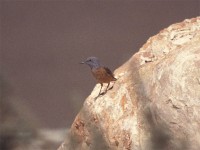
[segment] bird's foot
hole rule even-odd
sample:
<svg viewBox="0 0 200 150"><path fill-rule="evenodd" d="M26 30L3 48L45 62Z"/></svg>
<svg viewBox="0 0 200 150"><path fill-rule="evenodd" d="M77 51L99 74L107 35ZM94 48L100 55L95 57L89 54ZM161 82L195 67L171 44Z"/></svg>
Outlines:
<svg viewBox="0 0 200 150"><path fill-rule="evenodd" d="M105 92L99 93L99 97L101 95L105 95L107 91L103 91Z"/></svg>
<svg viewBox="0 0 200 150"><path fill-rule="evenodd" d="M113 89L113 86L111 86L111 87L107 89L107 91Z"/></svg>
<svg viewBox="0 0 200 150"><path fill-rule="evenodd" d="M95 101L99 96L103 96L106 92L101 92L103 93L99 93L95 98Z"/></svg>

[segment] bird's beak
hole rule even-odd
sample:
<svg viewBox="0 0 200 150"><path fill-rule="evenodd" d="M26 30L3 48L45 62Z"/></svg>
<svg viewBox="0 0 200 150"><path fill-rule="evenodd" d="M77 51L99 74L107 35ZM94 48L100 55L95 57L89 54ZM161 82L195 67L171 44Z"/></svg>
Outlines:
<svg viewBox="0 0 200 150"><path fill-rule="evenodd" d="M80 64L85 64L85 62L80 62Z"/></svg>

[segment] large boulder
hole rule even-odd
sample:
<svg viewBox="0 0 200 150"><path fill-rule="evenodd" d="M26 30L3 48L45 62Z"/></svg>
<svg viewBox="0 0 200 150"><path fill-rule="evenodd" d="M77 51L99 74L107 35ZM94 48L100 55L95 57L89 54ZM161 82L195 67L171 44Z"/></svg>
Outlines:
<svg viewBox="0 0 200 150"><path fill-rule="evenodd" d="M86 99L82 109L76 117L71 127L70 133L58 150L147 150L182 150L186 149L195 150L200 150L200 17L188 19L180 23L173 24L148 40L139 51L135 54L123 65L114 72L117 81L113 84L113 88L104 95L97 97L101 85L96 85L90 96Z"/></svg>

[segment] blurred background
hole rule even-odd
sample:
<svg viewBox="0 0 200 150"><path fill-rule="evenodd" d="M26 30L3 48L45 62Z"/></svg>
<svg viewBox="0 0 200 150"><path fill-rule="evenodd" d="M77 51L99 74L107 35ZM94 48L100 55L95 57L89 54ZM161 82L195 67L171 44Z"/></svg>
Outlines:
<svg viewBox="0 0 200 150"><path fill-rule="evenodd" d="M94 56L99 57L101 61L113 71L126 61L146 42L148 38L156 34L161 30L174 23L180 22L185 19L195 17L200 15L200 0L173 0L155 1L145 0L141 1L129 0L112 0L104 1L80 0L50 1L44 0L32 1L2 0L0 3L0 14L1 20L0 29L1 47L0 68L1 94L0 107L1 119L0 133L1 135L0 144L4 143L14 135L18 135L23 140L30 136L37 136L36 131L39 129L49 129L55 132L59 129L65 129L69 127L82 106L86 97L89 95L96 83L92 76L88 67L78 63L90 56ZM5 149L10 149L5 145Z"/></svg>

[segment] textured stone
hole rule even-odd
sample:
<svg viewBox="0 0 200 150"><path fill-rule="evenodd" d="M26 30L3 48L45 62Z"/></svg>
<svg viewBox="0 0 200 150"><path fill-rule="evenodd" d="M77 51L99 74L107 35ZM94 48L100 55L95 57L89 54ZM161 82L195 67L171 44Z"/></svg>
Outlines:
<svg viewBox="0 0 200 150"><path fill-rule="evenodd" d="M96 85L92 93L86 100L83 107L72 124L70 133L58 150L104 150L108 149L117 150L181 150L187 149L194 150L200 150L200 17L188 19L180 23L174 24L170 26L148 40L137 53L132 56L128 61L115 71L115 75L118 80L114 83L113 89L109 90L105 95L95 98L98 94L100 85Z"/></svg>

